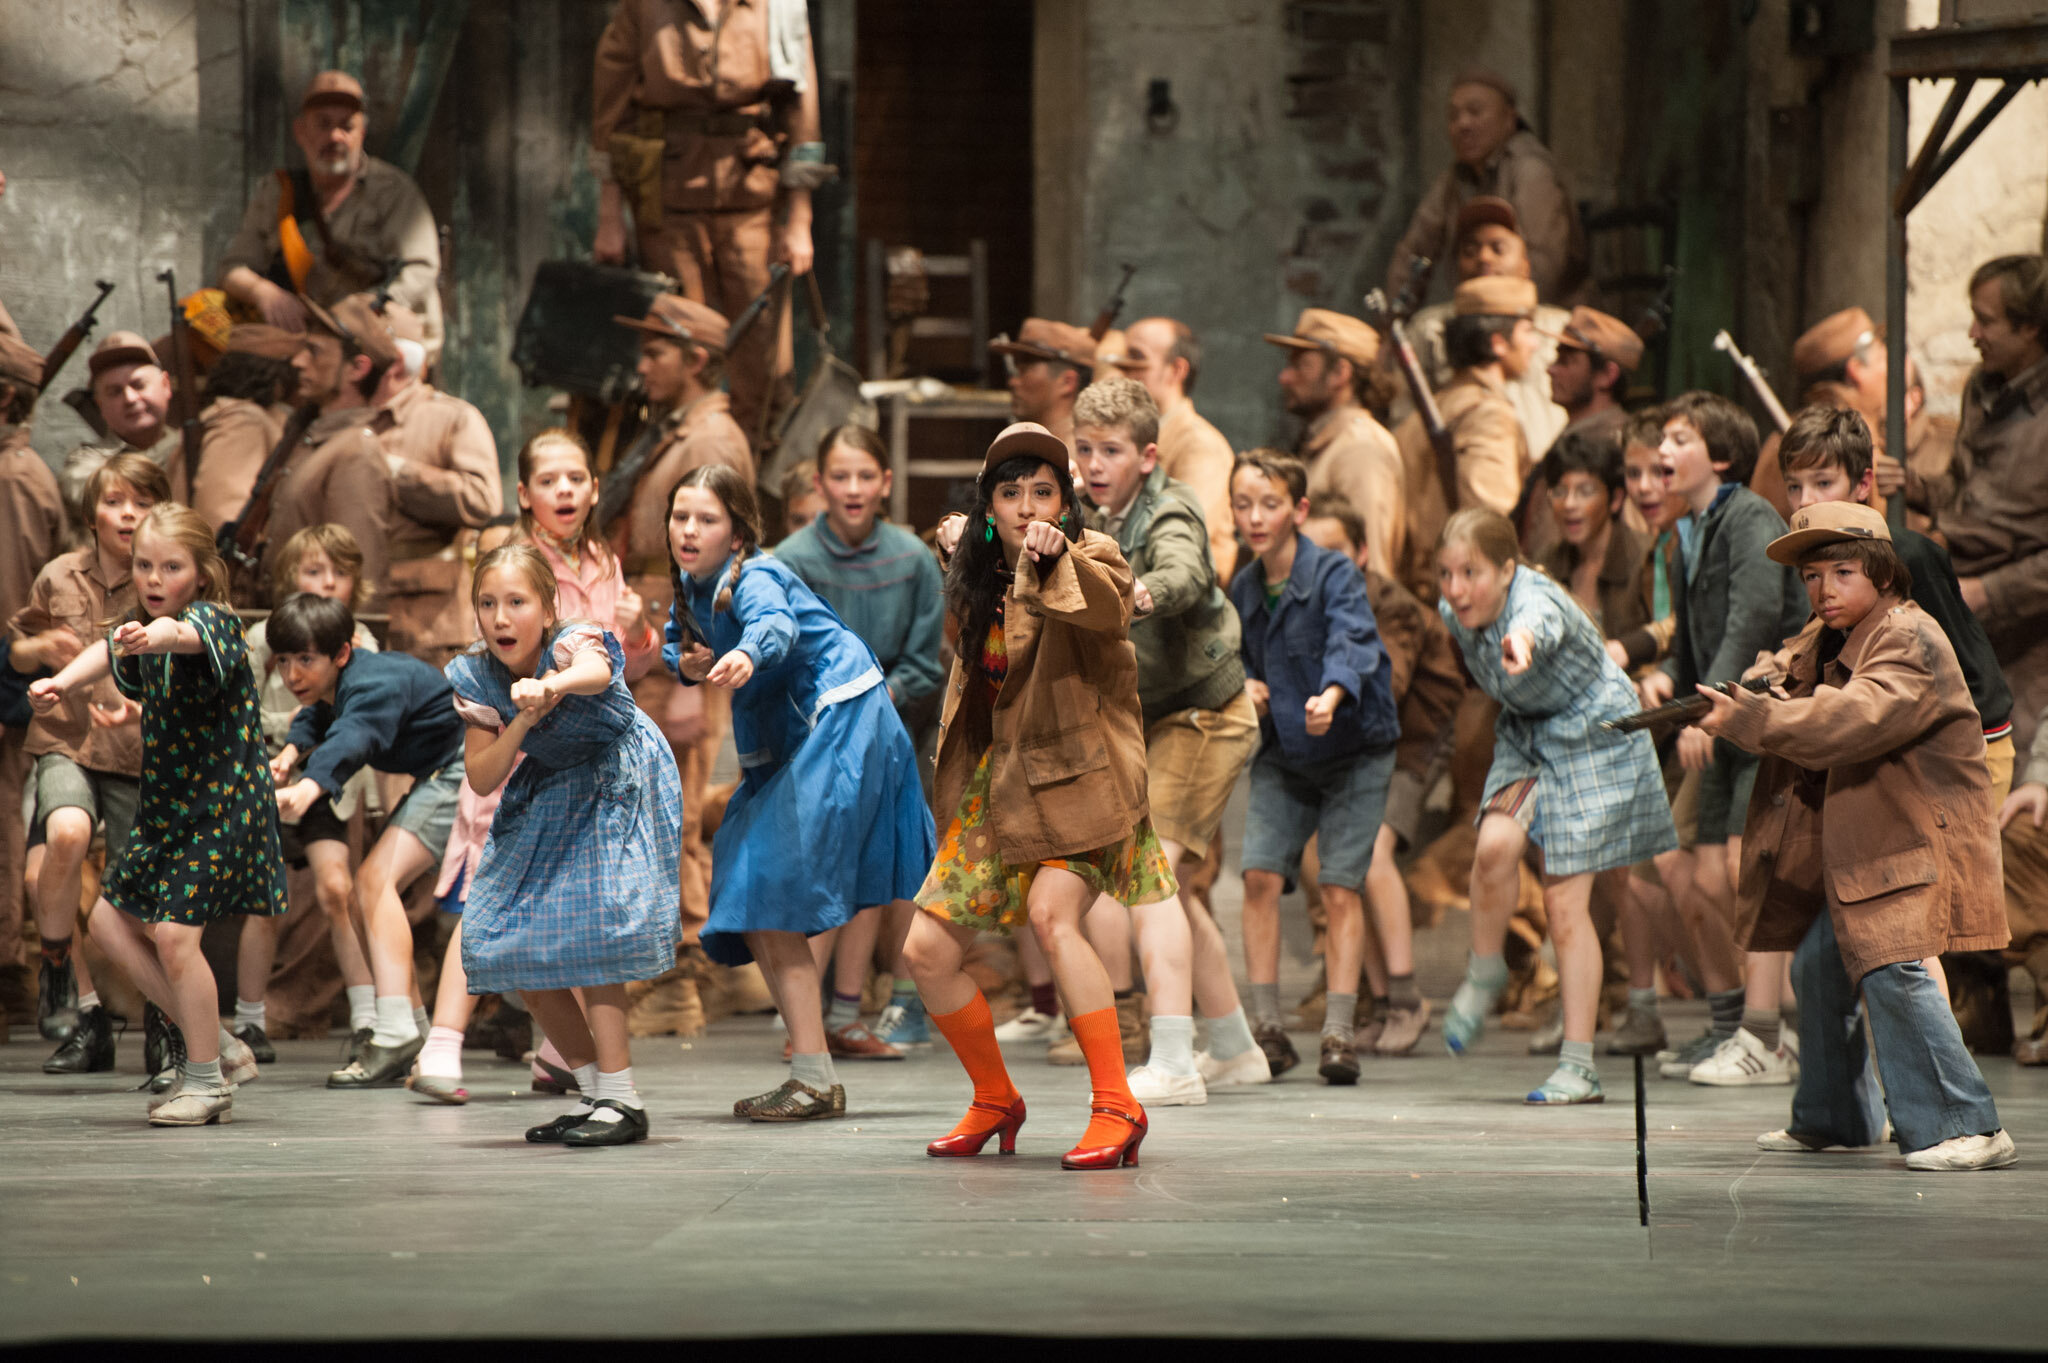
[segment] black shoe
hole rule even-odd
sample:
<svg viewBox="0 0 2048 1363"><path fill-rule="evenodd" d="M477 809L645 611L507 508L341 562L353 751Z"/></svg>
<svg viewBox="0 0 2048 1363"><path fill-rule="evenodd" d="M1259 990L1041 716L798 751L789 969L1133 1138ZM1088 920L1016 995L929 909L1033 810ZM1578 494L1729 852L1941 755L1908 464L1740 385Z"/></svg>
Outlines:
<svg viewBox="0 0 2048 1363"><path fill-rule="evenodd" d="M1326 1034L1320 1038L1319 1074L1330 1085L1346 1086L1355 1084L1361 1074L1354 1041L1350 1038Z"/></svg>
<svg viewBox="0 0 2048 1363"><path fill-rule="evenodd" d="M533 1092L555 1095L564 1095L581 1092L579 1083L574 1073L537 1056L532 1064L536 1070L544 1072L547 1077L543 1078L537 1074L532 1077L531 1088Z"/></svg>
<svg viewBox="0 0 2048 1363"><path fill-rule="evenodd" d="M174 1083L187 1056L185 1040L182 1033L163 1011L154 1004L146 1002L144 1016L145 1069L151 1076L146 1085L153 1093L164 1093Z"/></svg>
<svg viewBox="0 0 2048 1363"><path fill-rule="evenodd" d="M330 1073L326 1086L331 1089L356 1089L402 1085L412 1064L425 1044L425 1037L416 1037L397 1046L387 1047L368 1039L363 1043L359 1056L343 1069Z"/></svg>
<svg viewBox="0 0 2048 1363"><path fill-rule="evenodd" d="M277 1055L263 1028L252 1023L236 1023L230 1030L230 1034L249 1047L256 1061L261 1065L275 1062Z"/></svg>
<svg viewBox="0 0 2048 1363"><path fill-rule="evenodd" d="M527 1142L536 1144L563 1143L566 1133L587 1121L590 1111L586 1109L561 1116L546 1124L529 1128L524 1135Z"/></svg>
<svg viewBox="0 0 2048 1363"><path fill-rule="evenodd" d="M55 1041L65 1041L78 1029L80 1017L75 972L68 958L60 964L53 964L45 958L40 967L37 1011L39 1032L44 1039Z"/></svg>
<svg viewBox="0 0 2048 1363"><path fill-rule="evenodd" d="M114 1068L116 1052L112 1024L104 1008L93 1006L80 1011L78 1025L58 1049L42 1066L46 1074L77 1074L109 1071Z"/></svg>
<svg viewBox="0 0 2048 1363"><path fill-rule="evenodd" d="M593 1147L623 1145L647 1140L649 1132L649 1121L644 1108L631 1108L610 1098L596 1101L592 1108L608 1109L623 1115L617 1121L599 1121L587 1116L561 1134L560 1143L571 1147Z"/></svg>

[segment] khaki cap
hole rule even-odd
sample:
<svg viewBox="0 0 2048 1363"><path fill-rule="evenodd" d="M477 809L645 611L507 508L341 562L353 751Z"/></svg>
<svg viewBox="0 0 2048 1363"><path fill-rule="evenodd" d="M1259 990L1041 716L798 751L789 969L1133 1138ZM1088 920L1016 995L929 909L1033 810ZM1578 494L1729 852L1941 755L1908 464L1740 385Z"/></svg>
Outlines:
<svg viewBox="0 0 2048 1363"><path fill-rule="evenodd" d="M1831 315L1806 331L1794 343L1792 357L1795 374L1802 384L1852 358L1857 350L1883 337L1884 332L1862 307L1851 307Z"/></svg>
<svg viewBox="0 0 2048 1363"><path fill-rule="evenodd" d="M0 332L0 380L37 389L41 387L45 360L42 355L17 337Z"/></svg>
<svg viewBox="0 0 2048 1363"><path fill-rule="evenodd" d="M1796 566L1801 555L1816 546L1854 540L1892 540L1884 515L1867 505L1849 502L1824 502L1805 507L1793 512L1788 533L1770 542L1766 549L1769 559L1788 566Z"/></svg>
<svg viewBox="0 0 2048 1363"><path fill-rule="evenodd" d="M1295 350L1320 350L1348 360L1360 368L1370 366L1376 361L1380 348L1380 333L1362 320L1322 308L1303 309L1292 335L1266 333L1263 338L1271 344Z"/></svg>
<svg viewBox="0 0 2048 1363"><path fill-rule="evenodd" d="M93 352L88 361L89 372L95 378L108 369L127 364L149 364L162 368L162 362L148 340L136 332L123 330L110 333Z"/></svg>
<svg viewBox="0 0 2048 1363"><path fill-rule="evenodd" d="M1453 310L1455 316L1532 317L1538 304L1538 293L1534 283L1526 279L1488 276L1476 278L1459 283L1454 293Z"/></svg>
<svg viewBox="0 0 2048 1363"><path fill-rule="evenodd" d="M656 297L645 317L638 319L614 314L614 323L668 340L686 342L724 354L730 323L722 314L706 305L676 294L663 294Z"/></svg>
<svg viewBox="0 0 2048 1363"><path fill-rule="evenodd" d="M1511 108L1518 108L1518 96L1515 86L1504 76L1492 68L1473 66L1459 71L1451 80L1449 88L1453 90L1464 86L1479 85L1493 89L1502 95Z"/></svg>
<svg viewBox="0 0 2048 1363"><path fill-rule="evenodd" d="M1071 453L1067 445L1043 425L1031 422L1017 422L1006 427L995 437L987 451L981 476L985 478L1003 462L1018 456L1033 456L1043 459L1057 470L1067 470L1071 461Z"/></svg>
<svg viewBox="0 0 2048 1363"><path fill-rule="evenodd" d="M400 358L395 339L386 323L376 312L369 294L351 294L325 308L301 295L309 320L331 335L353 344L359 352L370 357L378 365L391 365Z"/></svg>
<svg viewBox="0 0 2048 1363"><path fill-rule="evenodd" d="M290 360L304 346L305 336L301 333L295 333L262 323L241 323L233 326L227 338L224 352L250 354L280 360Z"/></svg>
<svg viewBox="0 0 2048 1363"><path fill-rule="evenodd" d="M992 351L1026 358L1068 364L1090 372L1095 368L1098 343L1087 328L1041 318L1032 317L1024 321L1015 339L999 338L989 343Z"/></svg>
<svg viewBox="0 0 2048 1363"><path fill-rule="evenodd" d="M1614 361L1623 371L1633 373L1640 364L1644 348L1641 337L1631 328L1613 316L1583 305L1574 308L1567 323L1560 330L1544 333L1552 336L1565 346L1591 352L1603 359Z"/></svg>
<svg viewBox="0 0 2048 1363"><path fill-rule="evenodd" d="M1517 212L1510 202L1497 196L1481 195L1468 200L1460 209L1456 219L1454 241L1461 242L1471 232L1481 225L1499 225L1518 236L1522 236Z"/></svg>
<svg viewBox="0 0 2048 1363"><path fill-rule="evenodd" d="M355 77L344 71L331 69L318 73L308 84L302 97L301 112L320 104L342 104L360 112L366 107L363 87Z"/></svg>

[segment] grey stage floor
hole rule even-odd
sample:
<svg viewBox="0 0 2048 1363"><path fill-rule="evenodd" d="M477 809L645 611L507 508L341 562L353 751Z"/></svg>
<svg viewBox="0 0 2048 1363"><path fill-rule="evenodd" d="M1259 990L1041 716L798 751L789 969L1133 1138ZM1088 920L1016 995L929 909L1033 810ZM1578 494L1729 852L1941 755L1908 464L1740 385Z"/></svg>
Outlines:
<svg viewBox="0 0 2048 1363"><path fill-rule="evenodd" d="M774 1080L780 1033L768 1018L726 1023L686 1051L674 1040L641 1042L637 1060L656 1139L628 1150L577 1152L524 1146L519 1131L560 1104L525 1093L521 1070L472 1054L470 1107L426 1107L404 1092L330 1093L318 1086L335 1046L290 1042L223 1129L157 1132L143 1126L136 1043L123 1042L121 1073L67 1081L38 1073L44 1047L20 1036L0 1052L0 1341L120 1334L190 1339L983 1330L1022 1332L1653 1337L1676 1341L2039 1347L2048 1163L2048 1075L1989 1062L1990 1077L2025 1159L2016 1171L1968 1176L1909 1175L1891 1153L1760 1157L1752 1136L1782 1122L1787 1089L1714 1091L1650 1080L1651 1231L1638 1226L1629 1071L1610 1066L1606 1106L1545 1112L1516 1101L1547 1068L1501 1032L1462 1063L1438 1055L1371 1063L1358 1088L1334 1091L1300 1070L1272 1087L1219 1094L1206 1108L1160 1110L1137 1171L1063 1174L1055 1162L1083 1124L1085 1072L1045 1067L1028 1047L1011 1058L1033 1108L1018 1158L933 1161L921 1149L958 1115L966 1088L948 1053L848 1069L849 1120L770 1129L733 1121L728 1103Z"/></svg>

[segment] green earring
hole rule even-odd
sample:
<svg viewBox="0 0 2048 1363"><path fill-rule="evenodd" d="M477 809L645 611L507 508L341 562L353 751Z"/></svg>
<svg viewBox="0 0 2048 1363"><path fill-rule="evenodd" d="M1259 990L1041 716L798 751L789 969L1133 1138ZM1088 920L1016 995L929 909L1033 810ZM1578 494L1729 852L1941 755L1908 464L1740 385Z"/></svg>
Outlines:
<svg viewBox="0 0 2048 1363"><path fill-rule="evenodd" d="M984 538L985 542L993 541L996 535L994 517L990 514L985 517Z"/></svg>

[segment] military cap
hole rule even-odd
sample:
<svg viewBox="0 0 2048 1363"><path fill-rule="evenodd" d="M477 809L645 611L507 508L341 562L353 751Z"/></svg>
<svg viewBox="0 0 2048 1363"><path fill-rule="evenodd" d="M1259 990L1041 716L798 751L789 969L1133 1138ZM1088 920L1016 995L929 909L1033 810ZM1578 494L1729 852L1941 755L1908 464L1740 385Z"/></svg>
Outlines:
<svg viewBox="0 0 2048 1363"><path fill-rule="evenodd" d="M1633 373L1641 363L1644 347L1641 337L1624 323L1608 314L1583 305L1574 308L1566 324L1557 331L1547 332L1565 346L1590 352L1605 360L1613 360L1623 371Z"/></svg>
<svg viewBox="0 0 2048 1363"><path fill-rule="evenodd" d="M724 354L730 324L723 315L706 305L676 294L663 294L656 297L644 319L616 315L613 319L615 323L664 339L697 345Z"/></svg>
<svg viewBox="0 0 2048 1363"><path fill-rule="evenodd" d="M1453 299L1454 316L1475 316L1532 317L1539 301L1535 284L1528 279L1488 276L1464 281L1457 286Z"/></svg>
<svg viewBox="0 0 2048 1363"><path fill-rule="evenodd" d="M301 294L301 300L311 321L327 333L354 345L359 352L370 357L378 365L388 366L400 358L395 338L385 321L375 311L370 294L352 294L338 300L329 307L323 307Z"/></svg>
<svg viewBox="0 0 2048 1363"><path fill-rule="evenodd" d="M1066 443L1044 426L1033 422L1018 422L1005 427L992 441L987 451L981 476L985 478L1004 462L1014 457L1031 456L1041 458L1058 470L1067 470L1071 460L1071 453Z"/></svg>
<svg viewBox="0 0 2048 1363"><path fill-rule="evenodd" d="M1832 314L1800 335L1793 345L1792 357L1795 374L1802 384L1849 360L1861 349L1882 338L1885 333L1862 307L1852 307Z"/></svg>
<svg viewBox="0 0 2048 1363"><path fill-rule="evenodd" d="M1790 521L1788 533L1773 540L1765 547L1768 558L1788 566L1796 566L1800 555L1817 546L1853 540L1892 540L1890 530L1883 514L1864 504L1838 501L1813 504L1795 511Z"/></svg>
<svg viewBox="0 0 2048 1363"><path fill-rule="evenodd" d="M301 100L301 111L323 104L340 104L361 112L365 107L364 89L356 78L345 71L330 69L316 74L308 84Z"/></svg>
<svg viewBox="0 0 2048 1363"><path fill-rule="evenodd" d="M998 338L990 343L990 350L1022 358L1064 363L1092 373L1096 363L1097 342L1088 329L1070 324L1034 317L1025 319L1016 338Z"/></svg>
<svg viewBox="0 0 2048 1363"><path fill-rule="evenodd" d="M95 378L108 369L127 364L145 364L163 367L158 354L145 337L133 331L120 330L110 333L93 352L88 361L89 372Z"/></svg>
<svg viewBox="0 0 2048 1363"><path fill-rule="evenodd" d="M1346 359L1361 368L1371 366L1377 358L1380 347L1379 333L1362 320L1322 308L1303 309L1292 335L1266 333L1263 338L1269 343L1289 349L1318 350Z"/></svg>

